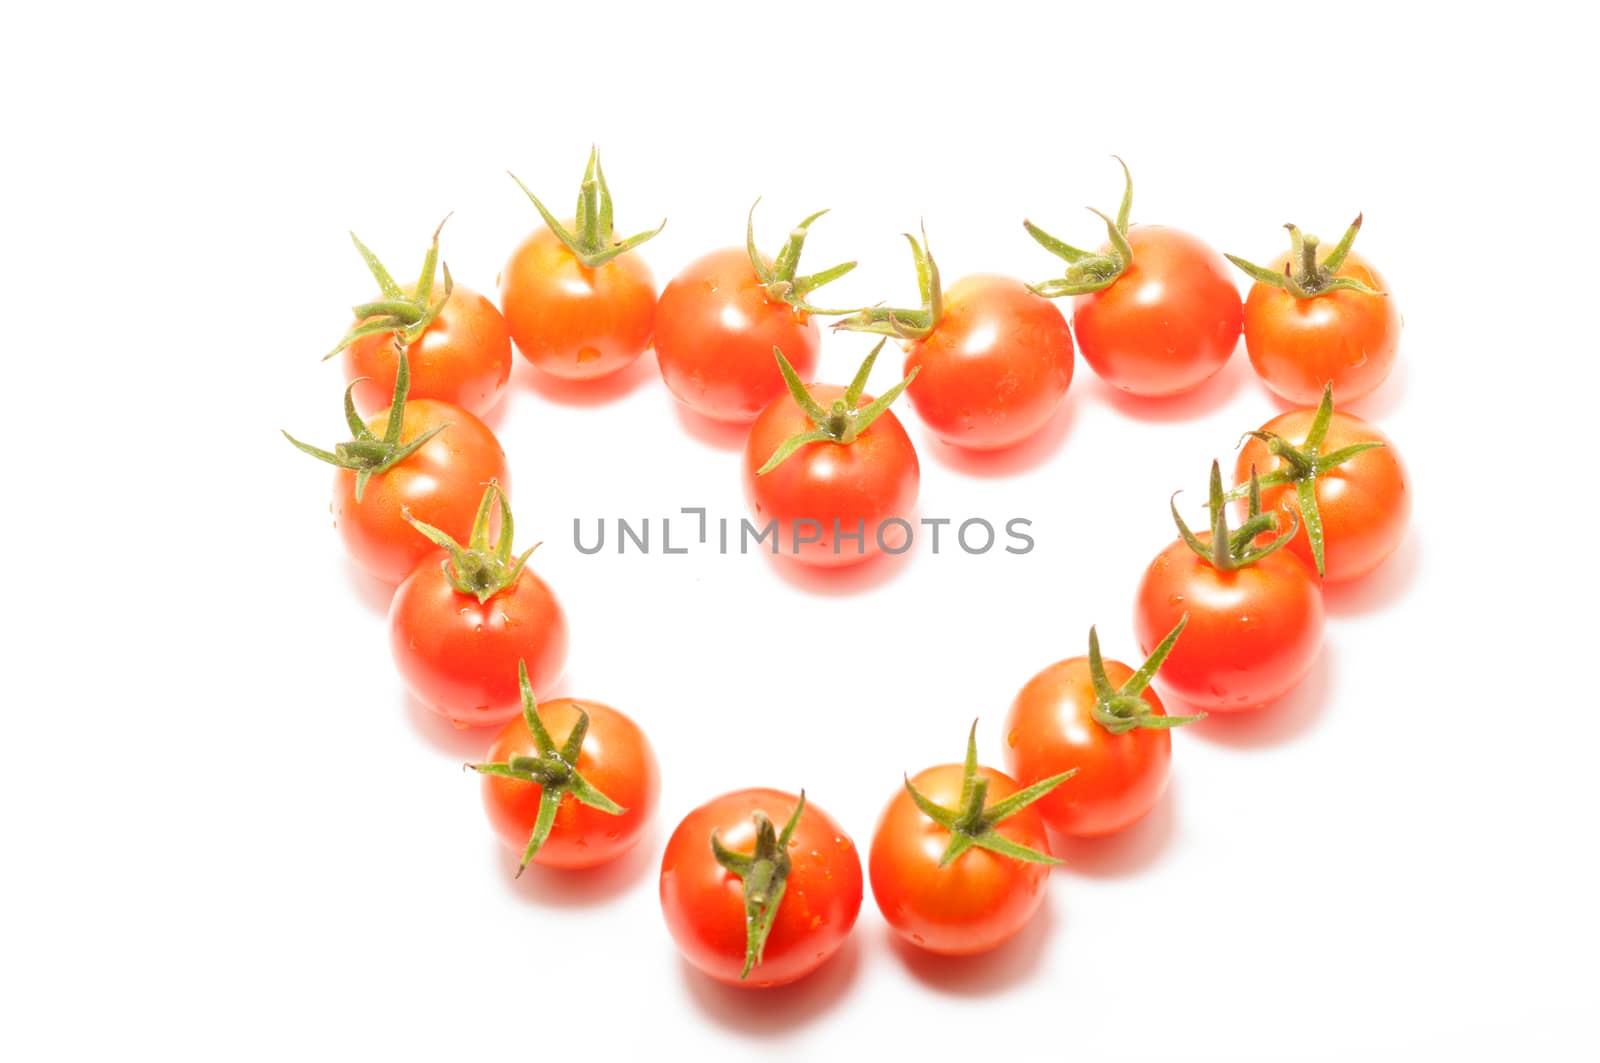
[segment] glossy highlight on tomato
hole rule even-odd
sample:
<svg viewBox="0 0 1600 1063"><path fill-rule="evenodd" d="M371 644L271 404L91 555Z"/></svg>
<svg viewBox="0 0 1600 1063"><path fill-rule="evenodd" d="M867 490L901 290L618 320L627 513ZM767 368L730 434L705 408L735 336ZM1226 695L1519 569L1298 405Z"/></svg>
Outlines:
<svg viewBox="0 0 1600 1063"><path fill-rule="evenodd" d="M730 851L749 854L757 842L757 814L776 824L788 823L801 798L775 789L756 788L724 794L691 811L671 834L662 858L659 886L661 906L668 930L688 963L721 983L758 989L791 983L815 971L841 948L855 923L864 894L860 857L852 839L832 817L807 799L786 850L792 863L759 960L744 977L748 941L745 884L714 857L713 834Z"/></svg>

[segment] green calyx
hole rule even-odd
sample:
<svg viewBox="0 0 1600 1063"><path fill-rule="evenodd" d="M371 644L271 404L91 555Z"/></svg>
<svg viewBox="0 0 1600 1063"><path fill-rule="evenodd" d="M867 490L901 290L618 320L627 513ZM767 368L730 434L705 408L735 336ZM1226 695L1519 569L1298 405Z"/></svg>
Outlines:
<svg viewBox="0 0 1600 1063"><path fill-rule="evenodd" d="M921 241L908 233L902 234L909 243L915 264L921 307L912 309L877 306L860 309L833 323L833 329L870 333L910 340L922 339L932 332L943 316L943 296L939 270L929 248L924 227Z"/></svg>
<svg viewBox="0 0 1600 1063"><path fill-rule="evenodd" d="M1115 220L1093 207L1086 208L1104 221L1111 246L1110 253L1091 252L1070 245L1049 234L1028 220L1024 220L1024 228L1035 241L1068 264L1065 276L1027 286L1034 294L1047 298L1054 298L1091 293L1105 289L1115 282L1133 262L1133 251L1127 239L1133 191L1133 183L1126 163L1119 157L1113 156L1122 168L1125 178L1125 188Z"/></svg>
<svg viewBox="0 0 1600 1063"><path fill-rule="evenodd" d="M284 431L284 436L299 450L329 464L355 472L354 498L359 503L372 476L382 473L409 457L450 424L436 426L408 443L401 443L405 402L409 386L409 367L404 346L399 348L395 385L384 434L381 438L373 433L356 411L353 396L355 385L368 378L358 378L347 387L344 397L345 417L354 439L337 445L332 452L303 443Z"/></svg>
<svg viewBox="0 0 1600 1063"><path fill-rule="evenodd" d="M1297 447L1277 433L1259 430L1246 433L1266 444L1270 452L1282 462L1280 466L1258 479L1259 486L1294 485L1298 506L1319 576L1325 575L1324 550L1326 541L1316 493L1316 485L1318 477L1363 452L1384 446L1383 442L1371 441L1354 444L1323 454L1321 448L1330 426L1333 413L1332 384L1325 385L1323 395L1303 443ZM1229 497L1237 496L1238 488Z"/></svg>
<svg viewBox="0 0 1600 1063"><path fill-rule="evenodd" d="M1318 262L1319 241L1316 236L1302 233L1292 222L1283 226L1290 232L1291 254L1281 273L1257 265L1232 254L1224 256L1232 263L1259 283L1286 290L1297 299L1309 299L1330 291L1349 290L1371 295L1386 295L1356 279L1336 275L1350 251L1363 222L1363 216L1358 214L1334 249Z"/></svg>
<svg viewBox="0 0 1600 1063"><path fill-rule="evenodd" d="M1210 543L1200 541L1183 520L1176 507L1174 495L1169 507L1182 539L1194 552L1220 571L1232 571L1249 565L1280 549L1292 539L1298 528L1298 521L1292 521L1289 529L1265 546L1255 547L1255 540L1264 532L1277 531L1277 513L1265 514L1261 512L1260 480L1253 465L1247 490L1249 498L1247 520L1237 529L1230 531L1219 463L1214 460L1211 470L1208 505L1211 516Z"/></svg>
<svg viewBox="0 0 1600 1063"><path fill-rule="evenodd" d="M1121 734L1136 728L1168 729L1200 720L1205 714L1186 716L1166 716L1153 713L1150 704L1141 696L1176 643L1188 620L1186 612L1141 666L1120 688L1113 688L1105 671L1096 629L1091 627L1089 638L1089 666L1096 702L1091 711L1093 718L1111 734Z"/></svg>
<svg viewBox="0 0 1600 1063"><path fill-rule="evenodd" d="M567 795L584 804L612 815L620 815L627 811L584 779L576 767L589 726L589 715L579 707L578 717L566 741L558 748L540 718L524 661L519 661L519 681L524 721L535 740L538 755L513 757L505 762L467 764L468 768L482 774L515 779L540 785L541 791L536 821L517 872L519 878L549 836L561 801Z"/></svg>
<svg viewBox="0 0 1600 1063"><path fill-rule="evenodd" d="M977 724L975 720L969 734L964 764L962 789L958 808L950 809L939 805L923 794L906 777L905 787L917 808L951 834L951 839L940 860L940 867L948 866L969 849L975 847L1023 862L1052 865L1062 863L1058 859L1010 840L996 830L998 824L1040 799L1077 773L1076 768L1040 781L986 808L988 780L979 776L975 735Z"/></svg>
<svg viewBox="0 0 1600 1063"><path fill-rule="evenodd" d="M769 266L756 247L753 226L753 214L759 199L751 207L747 221L747 248L751 263L770 300L784 303L809 314L829 316L851 313L845 310L825 310L812 305L806 300L811 292L851 272L858 264L854 261L845 262L813 274L796 276L801 252L811 224L828 212L825 208L807 217L791 230L782 248Z"/></svg>
<svg viewBox="0 0 1600 1063"><path fill-rule="evenodd" d="M402 510L402 515L414 528L448 553L443 569L447 580L460 593L473 596L481 603L515 584L531 554L541 544L536 544L515 557L511 555L515 523L503 490L492 479L482 497L466 546L462 545L441 529L413 518L408 510ZM500 514L500 529L495 543L489 543L489 528L492 509L497 506Z"/></svg>
<svg viewBox="0 0 1600 1063"><path fill-rule="evenodd" d="M577 201L574 231L569 231L542 203L514 173L509 174L528 197L553 233L586 268L594 269L639 246L658 234L666 224L665 219L656 229L640 233L622 240L616 240L613 224L613 202L601 167L597 148L592 148Z"/></svg>
<svg viewBox="0 0 1600 1063"><path fill-rule="evenodd" d="M850 444L890 407L921 370L919 366L883 394L864 407L857 408L872 368L886 340L880 340L863 362L843 397L835 400L825 410L814 398L779 348L774 347L774 354L791 395L815 425L813 429L791 436L780 445L756 474L763 475L775 468L801 447L818 442Z"/></svg>
<svg viewBox="0 0 1600 1063"><path fill-rule="evenodd" d="M373 253L351 232L350 237L380 288L381 298L352 308L357 322L322 360L332 358L359 339L383 332L394 332L397 347L405 348L417 340L433 322L453 291L453 281L447 263L442 264L443 290L438 300L433 298L434 277L439 263L439 234L451 215L447 215L435 231L412 295L408 297Z"/></svg>
<svg viewBox="0 0 1600 1063"><path fill-rule="evenodd" d="M745 979L762 958L765 944L786 889L791 863L788 848L805 806L805 794L802 790L795 808L780 833L764 812L758 810L753 813L757 839L750 854L734 852L723 845L717 832L712 833L710 843L717 863L742 880L746 928L746 953L740 979Z"/></svg>

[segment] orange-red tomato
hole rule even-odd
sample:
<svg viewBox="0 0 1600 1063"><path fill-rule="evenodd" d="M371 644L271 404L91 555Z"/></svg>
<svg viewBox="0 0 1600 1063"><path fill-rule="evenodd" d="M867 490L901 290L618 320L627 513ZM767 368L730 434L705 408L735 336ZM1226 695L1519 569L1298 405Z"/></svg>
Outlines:
<svg viewBox="0 0 1600 1063"><path fill-rule="evenodd" d="M513 584L483 602L454 588L445 571L446 560L425 559L398 588L389 611L390 644L400 673L408 688L427 706L459 726L499 726L522 711L516 662L525 661L533 691L542 698L553 688L565 665L568 637L565 615L549 587L532 571L524 567Z"/></svg>
<svg viewBox="0 0 1600 1063"><path fill-rule="evenodd" d="M1393 297L1337 288L1301 300L1284 289L1257 282L1252 285L1245 302L1243 328L1248 356L1256 372L1272 391L1293 403L1315 406L1328 383L1332 383L1336 402L1355 400L1375 390L1389 375L1395 362L1402 322L1398 307ZM1350 251L1336 275L1352 278L1379 292L1388 291L1382 276L1358 254ZM1272 268L1279 273L1292 260L1287 252L1276 259Z"/></svg>
<svg viewBox="0 0 1600 1063"><path fill-rule="evenodd" d="M773 789L747 789L721 795L689 813L673 832L663 855L659 885L662 910L669 931L686 960L700 971L725 984L763 988L790 983L816 970L843 945L858 916L864 890L860 860L854 841L831 817L808 799L787 849L792 865L760 959L747 978L741 978L748 948L744 882L714 858L711 838L714 832L728 850L750 854L757 840L754 813L759 811L780 827L788 822L798 802L798 796Z"/></svg>
<svg viewBox="0 0 1600 1063"><path fill-rule="evenodd" d="M1074 296L1073 327L1083 357L1097 375L1114 388L1139 396L1168 396L1193 389L1218 372L1232 354L1241 332L1241 302L1225 259L1207 244L1182 230L1156 225L1133 225L1125 235L1134 253L1131 265L1106 289Z"/></svg>
<svg viewBox="0 0 1600 1063"><path fill-rule="evenodd" d="M745 248L729 248L707 253L684 268L663 290L656 308L654 340L658 364L667 387L682 404L707 417L734 423L750 423L772 402L786 395L785 383L772 355L774 347L781 349L802 378L809 378L816 366L820 344L820 327L811 315L783 301L770 298Z"/></svg>
<svg viewBox="0 0 1600 1063"><path fill-rule="evenodd" d="M410 379L408 398L446 401L481 416L497 403L509 379L511 364L510 335L502 315L485 296L457 284L431 324L408 348ZM344 349L342 360L346 380L357 381L354 396L359 410L387 406L394 390L397 358L393 333L380 333L360 338ZM404 287L409 298L415 286Z"/></svg>
<svg viewBox="0 0 1600 1063"><path fill-rule="evenodd" d="M615 859L639 841L656 807L659 790L659 771L653 750L642 730L628 716L600 702L562 698L538 704L538 715L558 748L568 739L582 709L590 721L575 768L589 784L624 809L616 815L578 801L570 792L562 795L550 833L533 858L534 863L557 868L577 869L594 866ZM521 854L535 828L543 788L537 782L485 774L481 787L487 818L506 846ZM539 757L537 742L520 714L509 721L489 749L486 761L506 763L517 757Z"/></svg>
<svg viewBox="0 0 1600 1063"><path fill-rule="evenodd" d="M540 370L560 378L579 380L597 378L620 371L635 361L650 343L656 303L654 280L650 269L636 253L623 254L594 269L585 267L550 229L543 227L534 230L515 251L501 274L501 298L504 317L518 350Z"/></svg>
<svg viewBox="0 0 1600 1063"><path fill-rule="evenodd" d="M437 554L438 548L403 519L402 510L462 541L469 535L486 484L495 479L504 487L509 481L509 470L503 449L491 430L472 413L448 403L423 399L405 403L400 442L407 442L440 425L449 425L413 454L386 471L370 477L360 502L354 498L356 474L348 469L336 470L332 506L335 524L351 557L374 578L397 585L426 557ZM381 438L385 430L389 411L384 408L365 420L370 430Z"/></svg>
<svg viewBox="0 0 1600 1063"><path fill-rule="evenodd" d="M1157 682L1170 694L1214 713L1258 708L1287 692L1308 673L1321 647L1324 622L1322 595L1313 569L1283 548L1240 568L1222 571L1197 555L1181 538L1159 553L1146 570L1137 591L1134 622L1139 645L1148 654L1187 612L1188 625L1163 665ZM1208 531L1196 534L1202 544L1211 541Z"/></svg>
<svg viewBox="0 0 1600 1063"><path fill-rule="evenodd" d="M1324 580L1337 582L1364 576L1394 552L1404 536L1411 508L1411 493L1405 469L1394 446L1378 428L1356 416L1334 410L1320 453L1328 454L1358 443L1379 442L1385 445L1366 450L1318 474L1314 487L1324 535ZM1262 487L1263 509L1277 508L1299 521L1299 531L1286 547L1314 569L1313 555L1294 485L1288 484ZM1248 481L1252 464L1262 477L1286 463L1271 454L1266 443L1251 436L1242 447L1236 464L1239 482ZM1297 447L1302 445L1316 413L1315 409L1287 411L1266 423L1261 430L1276 434ZM1375 297L1348 290L1328 294L1371 299ZM1279 523L1286 527L1287 515Z"/></svg>
<svg viewBox="0 0 1600 1063"><path fill-rule="evenodd" d="M1034 805L1050 827L1065 835L1094 838L1119 831L1145 816L1166 789L1171 753L1170 733L1167 729L1138 727L1116 735L1099 723L1091 713L1097 700L1087 657L1076 657L1054 663L1031 678L1014 699L1006 723L1006 757L1011 774L1024 786L1076 768L1074 779L1044 796ZM1121 687L1136 670L1114 659L1104 660L1106 675L1113 687ZM1140 693L1153 716L1167 715L1156 692L1148 687Z"/></svg>
<svg viewBox="0 0 1600 1063"><path fill-rule="evenodd" d="M962 278L944 293L943 314L929 335L906 344L905 372L921 371L906 392L914 408L933 433L947 444L977 450L995 450L1015 445L1043 428L1068 392L1074 369L1074 345L1065 318L1053 303L1029 292L1023 283L1011 277L981 274Z"/></svg>
<svg viewBox="0 0 1600 1063"><path fill-rule="evenodd" d="M818 566L841 566L857 563L879 552L883 545L898 553L909 531L890 522L910 517L920 488L920 467L912 442L892 410L886 410L848 444L820 441L802 447L765 475L756 473L788 438L815 428L810 418L787 393L768 406L753 425L744 450L744 486L760 527L776 520L779 548L784 555ZM845 395L847 388L818 384L807 389L824 409ZM861 405L872 402L871 395L862 395Z"/></svg>
<svg viewBox="0 0 1600 1063"><path fill-rule="evenodd" d="M887 923L906 940L927 951L949 955L969 955L992 949L1019 932L1042 903L1050 866L1003 856L974 845L942 868L939 863L952 833L922 812L902 787L890 801L876 826L869 858L869 874L873 895ZM948 809L961 806L963 764L947 764L924 770L909 781L931 801ZM993 829L1005 839L1047 855L1050 851L1044 821L1032 805L1004 819ZM1021 788L1012 778L996 770L979 765L978 777L988 781L988 804L1000 802Z"/></svg>

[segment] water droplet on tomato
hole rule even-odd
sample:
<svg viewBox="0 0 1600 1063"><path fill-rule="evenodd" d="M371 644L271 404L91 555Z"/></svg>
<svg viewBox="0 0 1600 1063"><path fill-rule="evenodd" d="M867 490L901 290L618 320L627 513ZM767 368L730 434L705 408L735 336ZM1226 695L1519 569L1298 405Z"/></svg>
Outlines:
<svg viewBox="0 0 1600 1063"><path fill-rule="evenodd" d="M577 351L577 362L580 364L586 364L598 360L601 356L601 352L597 349L591 346L584 346Z"/></svg>

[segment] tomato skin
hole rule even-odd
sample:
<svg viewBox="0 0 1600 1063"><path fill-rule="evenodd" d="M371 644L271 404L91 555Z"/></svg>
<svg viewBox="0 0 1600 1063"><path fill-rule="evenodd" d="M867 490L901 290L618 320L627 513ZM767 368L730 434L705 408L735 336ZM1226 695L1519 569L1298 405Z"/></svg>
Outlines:
<svg viewBox="0 0 1600 1063"><path fill-rule="evenodd" d="M663 855L659 887L662 909L669 931L688 962L717 981L736 986L763 988L787 984L815 971L842 946L858 916L863 894L862 864L854 842L832 818L808 798L789 847L792 863L784 896L773 921L761 961L744 981L739 980L747 948L742 880L714 860L710 838L714 831L729 850L750 853L755 839L754 811L763 811L780 831L799 801L795 795L772 789L746 789L719 796L689 813L672 834Z"/></svg>
<svg viewBox="0 0 1600 1063"><path fill-rule="evenodd" d="M578 718L579 708L589 716L589 727L575 768L580 775L625 810L617 816L583 804L570 794L562 797L550 834L533 859L533 863L555 868L580 870L613 860L639 842L655 810L660 788L659 768L652 746L636 722L618 710L593 700L561 698L538 704L539 715L557 748L565 742ZM481 794L490 824L508 848L521 855L535 826L542 789L539 783L485 774ZM538 756L537 743L520 714L511 719L493 741L485 761L504 763L517 756Z"/></svg>
<svg viewBox="0 0 1600 1063"><path fill-rule="evenodd" d="M919 810L902 787L888 803L876 827L869 858L869 876L874 897L886 921L900 936L922 949L942 955L972 955L996 947L1020 931L1041 904L1050 866L1020 861L972 847L944 869L938 866L951 834ZM964 766L948 763L928 769L910 779L913 785L935 803L951 809L960 806ZM1050 851L1044 821L1033 805L1007 818L995 828L1001 836L1047 855ZM999 802L1020 788L1011 777L980 765L978 775L988 780L988 805Z"/></svg>
<svg viewBox="0 0 1600 1063"><path fill-rule="evenodd" d="M1074 344L1065 318L1053 302L1035 295L1015 278L979 273L959 280L944 293L944 314L929 336L906 345L905 373L920 367L920 374L906 392L920 418L938 438L953 446L986 451L1011 447L1043 428L1068 392L1074 369Z"/></svg>
<svg viewBox="0 0 1600 1063"><path fill-rule="evenodd" d="M772 352L779 347L803 380L815 371L821 341L819 325L810 315L786 303L769 298L752 265L746 248L728 248L708 253L686 266L663 290L656 308L654 344L663 381L677 400L703 416L731 423L749 423L787 390Z"/></svg>
<svg viewBox="0 0 1600 1063"><path fill-rule="evenodd" d="M1323 521L1325 582L1340 582L1367 574L1393 553L1404 537L1411 509L1411 493L1406 472L1396 449L1384 433L1359 417L1335 410L1320 452L1329 453L1356 443L1376 441L1386 445L1363 452L1318 475L1316 483L1317 509ZM1287 546L1314 571L1315 564L1293 484L1262 488L1263 510L1277 508L1300 522L1300 530ZM1239 482L1247 482L1252 464L1262 476L1284 464L1263 442L1251 436L1240 450L1236 472ZM1262 429L1277 434L1297 447L1303 444L1316 410L1291 410L1269 421ZM1280 518L1280 526L1286 526L1286 516Z"/></svg>
<svg viewBox="0 0 1600 1063"><path fill-rule="evenodd" d="M516 348L540 370L563 379L586 380L610 375L631 365L650 343L656 302L654 280L650 269L636 253L625 253L595 269L586 268L547 227L534 230L513 253L501 276L501 299L504 316Z"/></svg>
<svg viewBox="0 0 1600 1063"><path fill-rule="evenodd" d="M398 587L389 612L390 645L399 671L408 688L431 709L461 727L501 725L522 711L516 665L525 660L531 685L537 696L548 695L564 669L569 635L564 613L549 587L532 571L525 567L513 585L484 602L454 589L445 572L445 560L429 557Z"/></svg>
<svg viewBox="0 0 1600 1063"><path fill-rule="evenodd" d="M815 427L787 392L767 407L753 425L744 450L744 485L759 527L774 519L778 522L781 554L808 564L830 567L856 564L879 552L878 529L890 518L908 519L915 505L920 483L920 464L909 437L891 409L884 412L850 443L816 442L802 447L764 476L756 473L787 438ZM796 554L792 532L798 520L815 520L821 524L821 539L800 545ZM810 394L825 409L847 389L832 385L810 385ZM837 554L834 550L834 520L848 534L862 521L864 542L859 551L853 539L841 539ZM898 548L904 533L891 526L883 533L886 544ZM872 396L863 395L861 405L872 402Z"/></svg>
<svg viewBox="0 0 1600 1063"><path fill-rule="evenodd" d="M1171 755L1171 733L1165 729L1137 728L1114 735L1091 715L1097 701L1087 657L1077 657L1052 664L1030 679L1014 699L1006 723L1006 766L1022 787L1075 768L1078 774L1040 799L1034 806L1052 829L1069 836L1090 838L1108 835L1128 827L1149 812L1166 789ZM1109 658L1103 662L1111 685L1118 689L1135 673L1133 668ZM1154 716L1166 716L1164 706L1149 686L1141 694Z"/></svg>
<svg viewBox="0 0 1600 1063"><path fill-rule="evenodd" d="M1256 282L1245 299L1243 328L1248 356L1257 374L1273 392L1294 404L1316 406L1327 383L1333 383L1335 402L1353 401L1374 391L1390 375L1396 356L1403 319L1394 298L1338 288L1302 301L1283 289ZM1362 282L1382 293L1389 289L1380 274L1357 253L1351 251L1336 274ZM1290 260L1286 252L1275 261L1272 268L1279 273Z"/></svg>
<svg viewBox="0 0 1600 1063"><path fill-rule="evenodd" d="M355 473L341 468L335 474L332 508L335 524L352 559L375 579L397 585L426 557L439 553L437 547L403 519L402 510L408 508L415 519L439 528L460 542L468 538L485 485L492 479L507 487L510 472L504 452L492 431L472 413L447 403L419 398L405 404L400 442L408 442L438 425L450 425L399 464L370 478L360 503L354 499ZM381 438L386 430L387 408L366 419L369 429Z"/></svg>
<svg viewBox="0 0 1600 1063"><path fill-rule="evenodd" d="M1186 232L1165 226L1137 225L1129 227L1126 238L1133 250L1133 263L1105 290L1074 296L1073 327L1084 359L1102 380L1120 390L1144 397L1169 396L1192 390L1219 371L1234 351L1241 331L1242 307L1227 261L1208 245Z"/></svg>
<svg viewBox="0 0 1600 1063"><path fill-rule="evenodd" d="M1219 571L1177 539L1154 559L1142 577L1136 596L1135 631L1141 648L1149 654L1187 612L1189 621L1155 680L1167 693L1208 711L1223 713L1257 708L1288 692L1308 673L1321 647L1324 622L1322 595L1314 571L1285 548L1233 571ZM1209 543L1209 532L1200 532L1197 538Z"/></svg>
<svg viewBox="0 0 1600 1063"><path fill-rule="evenodd" d="M410 378L408 398L447 401L480 416L496 405L509 379L511 364L510 334L503 316L485 296L457 284L431 324L407 350ZM392 333L382 333L361 338L343 350L342 361L347 381L367 378L356 384L354 397L359 410L387 407L392 397L398 359ZM405 287L408 297L415 288Z"/></svg>

